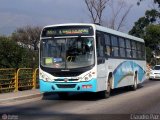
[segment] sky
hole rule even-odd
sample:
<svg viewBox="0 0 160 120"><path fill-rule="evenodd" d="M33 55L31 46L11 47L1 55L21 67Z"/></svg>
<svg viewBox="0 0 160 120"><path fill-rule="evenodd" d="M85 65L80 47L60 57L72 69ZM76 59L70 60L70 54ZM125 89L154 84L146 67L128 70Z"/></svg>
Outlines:
<svg viewBox="0 0 160 120"><path fill-rule="evenodd" d="M70 23L77 23L81 22L85 23L89 23L91 22L90 18L89 13L86 6L84 2L84 0L0 0L0 35L9 35L17 29L17 28L27 26L27 25L34 26L40 26L45 27L43 26L53 24ZM128 16L126 21L126 25L124 31L126 33L131 29L134 24L140 17L144 16L146 10L149 9L149 5L151 0L146 0L146 2L144 2L139 6L136 5L137 0L124 0L126 1L128 5L133 4L133 6ZM105 11L108 16L104 16L106 17L110 17L109 14L112 14L106 12L110 12L109 11Z"/></svg>

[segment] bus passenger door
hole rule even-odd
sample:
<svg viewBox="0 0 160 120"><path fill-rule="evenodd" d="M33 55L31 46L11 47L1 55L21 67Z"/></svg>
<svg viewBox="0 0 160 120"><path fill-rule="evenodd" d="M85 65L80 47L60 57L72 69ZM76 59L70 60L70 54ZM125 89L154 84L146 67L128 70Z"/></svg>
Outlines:
<svg viewBox="0 0 160 120"><path fill-rule="evenodd" d="M97 57L97 72L98 72L97 76L98 82L97 80L98 84L97 83L98 87L98 91L106 89L106 85L105 87L106 81L107 72L106 69L106 62L105 55L104 50L105 52L104 45L104 38L103 33L99 32L97 32L96 37L96 43Z"/></svg>

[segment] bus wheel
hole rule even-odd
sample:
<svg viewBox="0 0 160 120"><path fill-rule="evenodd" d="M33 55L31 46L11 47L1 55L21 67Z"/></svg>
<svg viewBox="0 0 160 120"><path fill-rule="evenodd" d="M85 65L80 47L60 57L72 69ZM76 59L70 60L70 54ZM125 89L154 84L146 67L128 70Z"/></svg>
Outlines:
<svg viewBox="0 0 160 120"><path fill-rule="evenodd" d="M107 89L105 91L101 91L99 94L101 98L109 98L110 97L111 87L111 79L108 80Z"/></svg>
<svg viewBox="0 0 160 120"><path fill-rule="evenodd" d="M61 92L63 93L58 93L59 98L62 99L66 99L67 98L69 94L65 92Z"/></svg>
<svg viewBox="0 0 160 120"><path fill-rule="evenodd" d="M135 74L134 79L134 84L132 88L134 90L136 90L138 85L137 84L137 74Z"/></svg>
<svg viewBox="0 0 160 120"><path fill-rule="evenodd" d="M108 81L106 93L106 98L109 98L110 97L111 87L111 77Z"/></svg>

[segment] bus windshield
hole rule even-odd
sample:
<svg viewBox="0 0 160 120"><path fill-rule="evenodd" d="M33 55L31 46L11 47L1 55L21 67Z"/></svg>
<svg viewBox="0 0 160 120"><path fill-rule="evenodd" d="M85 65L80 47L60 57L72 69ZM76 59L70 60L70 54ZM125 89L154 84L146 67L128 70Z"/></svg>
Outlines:
<svg viewBox="0 0 160 120"><path fill-rule="evenodd" d="M94 42L92 37L77 37L73 38L56 38L46 39L42 39L41 44L41 65L45 67L61 69L68 69L85 67L90 66L94 64Z"/></svg>

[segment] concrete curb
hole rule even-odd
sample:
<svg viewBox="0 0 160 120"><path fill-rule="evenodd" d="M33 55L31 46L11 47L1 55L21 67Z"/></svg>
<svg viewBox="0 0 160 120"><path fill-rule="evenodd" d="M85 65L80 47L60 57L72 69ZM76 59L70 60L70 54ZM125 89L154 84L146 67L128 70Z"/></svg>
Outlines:
<svg viewBox="0 0 160 120"><path fill-rule="evenodd" d="M0 99L0 103L13 102L14 101L23 100L36 98L44 96L43 95L43 93L36 93L38 94L33 94L21 96L15 97L4 99Z"/></svg>

